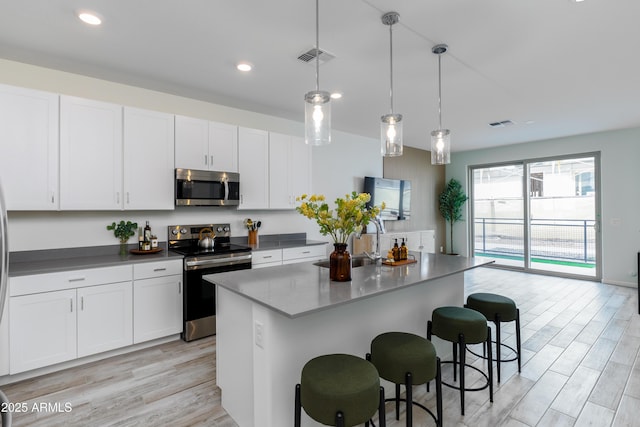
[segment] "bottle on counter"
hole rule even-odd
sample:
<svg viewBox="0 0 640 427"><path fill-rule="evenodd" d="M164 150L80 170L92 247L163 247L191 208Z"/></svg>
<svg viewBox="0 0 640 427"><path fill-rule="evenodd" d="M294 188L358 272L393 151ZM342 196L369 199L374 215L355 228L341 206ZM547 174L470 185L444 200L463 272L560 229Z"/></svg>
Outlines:
<svg viewBox="0 0 640 427"><path fill-rule="evenodd" d="M399 261L400 259L400 250L398 244L398 240L396 237L394 245L392 249L393 257L394 261Z"/></svg>
<svg viewBox="0 0 640 427"><path fill-rule="evenodd" d="M144 241L149 243L150 245L151 239L151 228L149 224L149 221L146 221L146 224L144 228Z"/></svg>
<svg viewBox="0 0 640 427"><path fill-rule="evenodd" d="M400 259L403 260L407 260L408 258L408 249L405 243L405 239L403 238L402 237L402 242L400 248Z"/></svg>

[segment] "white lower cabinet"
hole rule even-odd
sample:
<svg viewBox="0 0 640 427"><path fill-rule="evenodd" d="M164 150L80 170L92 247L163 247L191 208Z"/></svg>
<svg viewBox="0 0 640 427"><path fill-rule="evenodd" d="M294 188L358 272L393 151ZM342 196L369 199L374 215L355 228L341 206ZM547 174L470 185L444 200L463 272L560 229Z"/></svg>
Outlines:
<svg viewBox="0 0 640 427"><path fill-rule="evenodd" d="M252 269L262 268L275 266L282 265L282 249L275 249L274 250L254 251L252 253Z"/></svg>
<svg viewBox="0 0 640 427"><path fill-rule="evenodd" d="M77 303L78 307L77 318L77 356L82 357L126 346L133 344L132 317L133 303L132 282L127 282L81 288L77 290Z"/></svg>
<svg viewBox="0 0 640 427"><path fill-rule="evenodd" d="M13 374L70 360L76 358L76 326L77 322L76 313L76 289L68 289L59 291L13 297L10 298L10 373Z"/></svg>
<svg viewBox="0 0 640 427"><path fill-rule="evenodd" d="M0 327L0 343L6 343L5 352L0 350L0 375L15 374L129 346L133 344L177 334L182 331L182 258L137 264L13 277L9 279L9 297L7 310L9 321L2 321L3 326L9 324L8 331Z"/></svg>
<svg viewBox="0 0 640 427"><path fill-rule="evenodd" d="M9 304L9 372L13 374L54 364L126 346L132 344L132 267L124 266L81 270L16 277L9 280L10 293Z"/></svg>
<svg viewBox="0 0 640 427"><path fill-rule="evenodd" d="M138 343L175 334L181 333L183 328L182 268L182 260L166 261L134 265L134 297L133 342Z"/></svg>
<svg viewBox="0 0 640 427"><path fill-rule="evenodd" d="M283 264L291 264L312 261L322 260L327 258L326 245L313 245L315 246L310 246L290 248L283 249Z"/></svg>
<svg viewBox="0 0 640 427"><path fill-rule="evenodd" d="M252 252L252 267L253 269L305 262L327 259L326 248L326 244L318 245L278 249Z"/></svg>

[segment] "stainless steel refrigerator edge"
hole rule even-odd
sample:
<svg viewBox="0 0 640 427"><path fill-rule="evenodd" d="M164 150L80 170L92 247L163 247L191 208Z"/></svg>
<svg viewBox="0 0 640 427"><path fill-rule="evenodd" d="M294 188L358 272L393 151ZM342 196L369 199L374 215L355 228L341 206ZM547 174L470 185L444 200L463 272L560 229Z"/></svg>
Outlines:
<svg viewBox="0 0 640 427"><path fill-rule="evenodd" d="M8 227L6 208L2 188L2 184L0 181L0 255L1 259L0 266L0 322L4 311L5 304L8 291L8 266L9 262L8 239L7 231ZM3 427L11 427L11 412L7 411L2 411L0 417ZM4 406L5 403L9 403L9 401L5 394L0 389L0 405Z"/></svg>

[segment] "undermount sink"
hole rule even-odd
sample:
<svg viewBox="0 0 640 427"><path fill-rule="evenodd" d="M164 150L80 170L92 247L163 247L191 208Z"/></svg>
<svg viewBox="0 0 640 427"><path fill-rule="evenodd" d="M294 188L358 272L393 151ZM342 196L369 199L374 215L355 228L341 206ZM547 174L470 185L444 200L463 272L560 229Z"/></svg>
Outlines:
<svg viewBox="0 0 640 427"><path fill-rule="evenodd" d="M375 261L370 259L370 258L363 256L359 256L355 257L352 257L352 268L360 267L366 265L375 264ZM324 261L319 261L313 264L325 268L329 268L330 264L330 260L322 260Z"/></svg>

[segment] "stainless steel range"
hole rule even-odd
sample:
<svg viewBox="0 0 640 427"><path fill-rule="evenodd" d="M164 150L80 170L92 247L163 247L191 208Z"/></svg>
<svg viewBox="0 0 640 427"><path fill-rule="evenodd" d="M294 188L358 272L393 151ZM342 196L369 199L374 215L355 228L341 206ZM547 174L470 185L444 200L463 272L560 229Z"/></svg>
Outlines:
<svg viewBox="0 0 640 427"><path fill-rule="evenodd" d="M216 330L215 309L215 286L203 280L204 275L251 268L251 247L230 243L230 224L202 224L200 225L177 225L168 227L168 250L184 255L183 274L184 291L183 296L183 314L184 322L182 340L190 341L215 334Z"/></svg>

